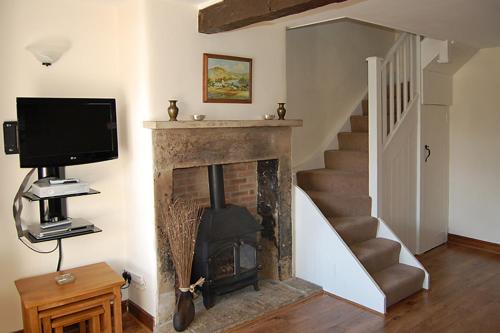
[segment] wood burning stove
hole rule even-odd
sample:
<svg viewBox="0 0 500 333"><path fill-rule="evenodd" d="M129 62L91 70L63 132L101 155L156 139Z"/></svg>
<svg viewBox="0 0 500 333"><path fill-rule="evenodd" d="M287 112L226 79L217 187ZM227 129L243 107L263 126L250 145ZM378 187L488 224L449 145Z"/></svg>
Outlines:
<svg viewBox="0 0 500 333"><path fill-rule="evenodd" d="M207 309L214 305L216 296L251 285L258 291L258 272L261 268L258 259L259 247L257 233L263 230L261 226L245 207L225 204L223 173L223 165L210 165L208 169L211 207L204 210L199 228L193 263L192 278L193 282L204 276L206 281L202 287L203 303Z"/></svg>

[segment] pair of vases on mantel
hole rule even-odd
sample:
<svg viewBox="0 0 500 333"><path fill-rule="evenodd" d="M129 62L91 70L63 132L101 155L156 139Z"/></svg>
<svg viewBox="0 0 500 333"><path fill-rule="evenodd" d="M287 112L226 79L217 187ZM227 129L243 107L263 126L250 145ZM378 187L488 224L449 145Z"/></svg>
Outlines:
<svg viewBox="0 0 500 333"><path fill-rule="evenodd" d="M177 104L177 100L169 100L170 105L169 105L168 109L169 119L171 121L177 121L177 118L179 111ZM283 120L285 119L286 111L285 104L287 103L278 103L278 107L277 111L278 117L279 120Z"/></svg>

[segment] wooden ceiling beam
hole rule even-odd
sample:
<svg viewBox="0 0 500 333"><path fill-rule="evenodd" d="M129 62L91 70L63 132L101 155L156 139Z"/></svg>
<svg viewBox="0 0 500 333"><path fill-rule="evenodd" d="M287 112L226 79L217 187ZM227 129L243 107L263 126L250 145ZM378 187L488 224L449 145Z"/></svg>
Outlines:
<svg viewBox="0 0 500 333"><path fill-rule="evenodd" d="M209 34L233 30L260 22L273 20L278 18L303 12L312 9L334 3L344 2L348 0L225 0L200 10L198 18L199 32Z"/></svg>

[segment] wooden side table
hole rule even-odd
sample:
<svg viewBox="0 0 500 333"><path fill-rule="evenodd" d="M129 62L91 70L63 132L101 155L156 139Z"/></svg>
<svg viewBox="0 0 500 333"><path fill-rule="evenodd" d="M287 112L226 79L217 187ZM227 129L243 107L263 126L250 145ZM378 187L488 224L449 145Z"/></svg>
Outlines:
<svg viewBox="0 0 500 333"><path fill-rule="evenodd" d="M110 266L105 263L99 263L58 272L17 280L15 283L21 298L24 328L25 333L42 333L41 317L52 309L64 309L64 306L68 306L68 309L76 307L98 297L108 295L112 295L113 299L113 314L114 332L118 333L122 333L122 324L121 297L120 288L124 282L123 278L112 270ZM75 281L65 285L58 285L55 280L56 275L71 273L75 276Z"/></svg>

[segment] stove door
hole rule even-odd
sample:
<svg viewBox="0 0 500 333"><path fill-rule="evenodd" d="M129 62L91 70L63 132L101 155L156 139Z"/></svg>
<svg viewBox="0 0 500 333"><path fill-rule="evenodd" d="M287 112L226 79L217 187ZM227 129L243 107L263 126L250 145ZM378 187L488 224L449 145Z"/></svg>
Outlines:
<svg viewBox="0 0 500 333"><path fill-rule="evenodd" d="M256 250L255 246L241 241L239 248L239 264L240 272L238 273L243 273L247 271L254 270L257 265L257 257Z"/></svg>
<svg viewBox="0 0 500 333"><path fill-rule="evenodd" d="M249 242L242 240L238 240L234 242L228 243L211 256L209 260L209 271L213 274L209 274L211 280L220 280L226 278L239 276L237 275L242 274L250 271L254 271L257 267L257 253L256 244L253 242Z"/></svg>
<svg viewBox="0 0 500 333"><path fill-rule="evenodd" d="M234 244L230 244L223 248L218 251L210 258L209 262L211 274L213 280L219 280L224 278L231 277L237 274L237 266L238 248Z"/></svg>

